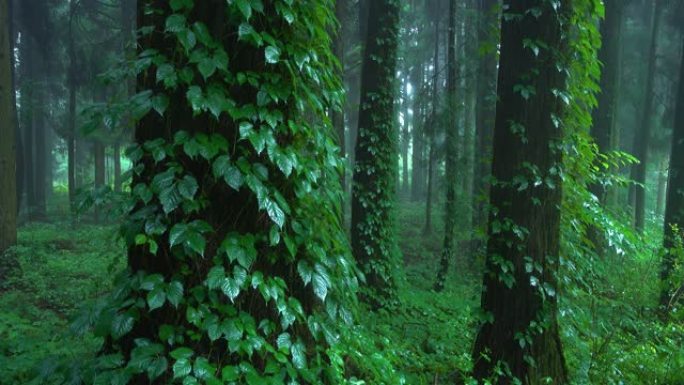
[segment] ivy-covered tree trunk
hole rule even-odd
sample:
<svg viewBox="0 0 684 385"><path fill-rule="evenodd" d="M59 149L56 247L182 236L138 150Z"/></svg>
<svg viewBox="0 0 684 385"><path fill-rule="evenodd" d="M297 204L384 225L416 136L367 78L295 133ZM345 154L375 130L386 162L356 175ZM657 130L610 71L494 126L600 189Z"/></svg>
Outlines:
<svg viewBox="0 0 684 385"><path fill-rule="evenodd" d="M670 311L676 300L673 296L676 290L682 287L682 282L672 282L672 276L675 266L678 252L674 248L683 240L684 220L684 59L680 65L678 96L676 100L675 117L671 147L664 227L664 244L665 252L661 270L662 291L660 298L660 305L664 313Z"/></svg>
<svg viewBox="0 0 684 385"><path fill-rule="evenodd" d="M0 166L0 279L3 279L2 274L5 262L3 255L9 247L14 246L17 240L17 207L15 134L16 130L16 122L13 74L10 25L9 0L0 0L0 118Z"/></svg>
<svg viewBox="0 0 684 385"><path fill-rule="evenodd" d="M399 18L399 0L374 0L368 2L368 23L362 71L362 84L355 166L353 179L351 232L353 253L366 277L368 290L365 294L366 300L374 306L381 306L393 298L395 286L393 272L397 264L397 249L392 220L397 170L397 137L394 125L394 86Z"/></svg>
<svg viewBox="0 0 684 385"><path fill-rule="evenodd" d="M504 5L496 119L494 134L492 175L495 181L491 188L490 200L492 207L489 220L486 263L481 304L489 320L482 325L477 335L473 355L475 377L480 380L489 379L495 384L510 384L515 377L525 385L565 384L567 379L557 320L556 276L559 253L560 211L562 192L559 171L562 160L562 126L557 119L564 117L564 104L556 93L567 88L564 72L557 68L566 68L571 30L572 1L565 1L556 9L554 3L543 0L505 0ZM528 42L539 42L531 48Z"/></svg>
<svg viewBox="0 0 684 385"><path fill-rule="evenodd" d="M644 86L643 106L640 112L641 118L634 141L634 155L640 161L632 169L632 179L638 184L633 187L635 199L634 206L634 222L635 228L639 231L643 231L645 225L646 207L646 186L647 168L649 161L649 145L653 123L655 74L656 68L658 38L660 29L660 22L663 5L663 0L652 0L652 6L650 38L647 53L646 82Z"/></svg>
<svg viewBox="0 0 684 385"><path fill-rule="evenodd" d="M458 134L457 113L458 109L457 88L458 65L456 60L457 6L456 0L449 0L449 17L447 57L447 83L448 117L445 139L445 192L443 247L437 277L434 287L436 291L443 291L450 262L453 258L454 248L454 234L457 214L456 209L456 195L458 152Z"/></svg>
<svg viewBox="0 0 684 385"><path fill-rule="evenodd" d="M149 60L139 77L133 109L142 116L135 130L136 145L129 154L135 165L132 190L136 203L121 231L128 245L128 271L120 279L107 307L101 309L96 331L108 339L98 365L98 381L135 384L206 383L270 384L285 383L313 384L342 382L343 370L339 349L329 349L339 336L339 327L352 318L346 305L354 299L357 278L339 219L341 161L325 113L339 100L333 91L339 87L332 65L330 30L333 22L332 1L313 0L254 2L216 0L190 1L147 0L138 2L138 24L144 32L139 40L140 56Z"/></svg>

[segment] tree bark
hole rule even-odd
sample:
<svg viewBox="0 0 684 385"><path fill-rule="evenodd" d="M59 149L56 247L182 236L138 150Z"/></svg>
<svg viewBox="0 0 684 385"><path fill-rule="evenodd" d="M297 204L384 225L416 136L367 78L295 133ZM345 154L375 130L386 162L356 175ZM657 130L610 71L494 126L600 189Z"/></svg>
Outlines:
<svg viewBox="0 0 684 385"><path fill-rule="evenodd" d="M567 377L557 322L556 274L559 264L560 208L562 196L561 179L556 170L563 162L559 143L563 138L561 126L553 123L553 116L564 116L564 103L553 93L566 88L565 74L557 69L557 65L567 65L565 58L573 56L568 53L573 24L569 23L573 5L571 1L564 1L557 10L553 4L544 0L507 0L503 3L506 14L502 19L501 48L498 83L498 96L493 148L492 174L496 181L491 188L490 198L492 209L489 214L487 254L481 302L482 308L491 318L479 330L473 351L474 377L479 380L489 379L494 384L510 384L515 377L525 385L566 384ZM536 54L526 46L526 41L540 41L546 45ZM521 84L533 88L535 93L524 93L519 88ZM504 376L496 375L496 367L503 367ZM537 177L545 183L534 184Z"/></svg>
<svg viewBox="0 0 684 385"><path fill-rule="evenodd" d="M365 298L373 307L380 307L393 298L395 286L393 272L396 267L395 258L397 250L392 219L395 196L395 183L397 164L397 138L394 125L394 86L399 20L399 2L395 0L375 0L369 2L369 21L365 47L362 74L358 135L355 152L356 160L353 179L351 232L353 252L367 280L368 291L364 294Z"/></svg>
<svg viewBox="0 0 684 385"><path fill-rule="evenodd" d="M163 368L158 377L148 378L143 367L128 381L129 385L173 383L174 372L167 343L160 335L171 326L194 336L182 342L207 364L197 376L221 382L221 369L249 365L252 373L238 373L229 382L246 383L255 378L264 383L326 383L326 373L308 374L313 362L324 362L329 340L307 325L334 325L326 314L316 312L334 298L336 308L352 297L351 276L342 272L350 261L336 210L340 179L335 172L340 160L328 144L333 138L332 128L322 123L310 128L304 117L324 118L324 108L302 89L318 87L310 73L330 66L333 60L324 32L329 26L326 11L318 0L301 0L291 3L297 18L291 23L266 1L263 12L252 12L248 17L239 5L221 0L196 1L187 15L189 25L198 22L206 26L215 48L231 53L226 73L251 72L260 84L240 84L217 72L206 81L217 86L224 97L240 107L262 105L265 110L281 114L276 128L265 117L233 116L232 106L223 106L219 113L194 110L186 95L187 86L168 89L156 81L156 63L138 77L138 89L167 94L170 102L163 116L153 111L144 116L136 125L135 143L143 148L134 165L133 190L152 188L153 200L138 199L123 230L128 246L128 268L137 277L162 276L164 288L174 283L181 291L179 303L171 305L170 297L158 307L134 304L136 298L146 298L143 291L125 291L129 301L118 307L116 316L131 316L131 329L121 338L110 335L104 353L117 352L130 361L142 339L162 345ZM152 26L156 32L140 36L140 51L153 49L177 67L187 62L176 39L162 32L172 11L167 0L138 1L139 26ZM238 37L238 31L247 21L284 48L278 61L265 55L264 48ZM212 230L202 230L202 249L189 248L187 240L174 244L174 229L199 223ZM262 152L246 137L265 133L272 141L268 148L294 158L294 171ZM276 358L276 336L287 337L294 355L299 347L299 363L279 364ZM317 63L304 63L303 71L290 71L297 66L294 55L285 54L285 47L318 56ZM282 91L277 98L263 100L259 92L274 79ZM166 158L158 160L144 147L154 141L168 149ZM320 89L324 95L331 95L332 74L322 70ZM156 240L157 250L134 240L141 235ZM221 325L219 339L206 326L212 318ZM218 288L208 284L212 273L219 270L222 277ZM204 321L196 322L185 315L198 310ZM208 151L191 155L189 142ZM203 87L205 83L196 72L193 84ZM243 349L246 339L260 342ZM316 270L307 280L307 269ZM235 337L236 326L240 327L240 336ZM240 241L232 249L230 240ZM251 133L244 133L249 121ZM149 6L157 12L145 12ZM164 206L176 201L176 207ZM316 43L310 44L311 32Z"/></svg>
<svg viewBox="0 0 684 385"><path fill-rule="evenodd" d="M67 179L69 203L72 215L75 209L76 181L75 171L76 141L77 132L76 127L77 91L77 83L76 79L77 75L77 61L75 49L75 38L73 30L74 19L76 10L76 2L69 2L68 48L69 60L68 76L67 80L68 84L68 92L69 96L67 110L67 133L66 137L67 145Z"/></svg>
<svg viewBox="0 0 684 385"><path fill-rule="evenodd" d="M15 139L16 127L16 108L14 92L12 49L10 26L11 22L9 0L0 0L0 117L0 155L0 203L0 265L0 280L4 271L5 259L3 255L7 249L15 245L17 240L17 199L16 176L16 143Z"/></svg>
<svg viewBox="0 0 684 385"><path fill-rule="evenodd" d="M664 239L663 244L665 251L660 273L662 291L660 297L660 306L665 317L675 303L674 292L681 286L682 282L673 282L672 277L678 255L678 251L674 249L676 245L681 244L684 227L684 59L683 57L680 67L678 95L676 99L675 119L671 147L664 226ZM682 42L684 48L684 38Z"/></svg>
<svg viewBox="0 0 684 385"><path fill-rule="evenodd" d="M472 222L475 227L485 228L487 220L487 200L489 193L489 185L488 178L491 173L492 139L495 121L497 74L497 47L499 40L499 13L498 0L484 0L479 2L478 37L479 44L483 51L478 61L479 72L477 78L476 126L475 143L477 151L473 165L473 217Z"/></svg>
<svg viewBox="0 0 684 385"><path fill-rule="evenodd" d="M439 30L439 18L434 19L434 40L435 42L433 64L432 99L430 115L425 125L429 150L428 149L427 170L427 183L426 200L425 223L423 233L426 235L432 233L432 214L433 202L434 170L436 159L436 137L438 105L439 101L438 94L439 70L439 41L440 37Z"/></svg>
<svg viewBox="0 0 684 385"><path fill-rule="evenodd" d="M649 161L649 144L652 130L654 99L655 75L656 67L658 38L660 29L660 23L663 0L652 0L652 6L650 40L648 48L648 60L644 93L644 101L640 123L635 139L635 156L640 162L634 166L632 176L637 185L634 186L634 224L636 229L641 232L644 231L646 211L646 195L647 169Z"/></svg>
<svg viewBox="0 0 684 385"><path fill-rule="evenodd" d="M443 290L450 262L453 258L454 234L457 214L456 209L456 186L458 179L457 174L458 152L458 119L457 78L458 65L456 57L456 42L457 24L457 0L449 0L449 17L447 57L447 97L448 121L446 126L445 145L445 190L444 223L443 246L437 278L434 288L438 292Z"/></svg>
<svg viewBox="0 0 684 385"><path fill-rule="evenodd" d="M604 154L611 151L617 118L619 88L622 21L624 5L622 0L605 0L605 17L600 26L602 45L599 52L599 60L602 64L600 87L597 97L599 106L593 111L591 133L600 152ZM607 189L601 184L593 184L589 189L599 200L600 204L605 204L607 200Z"/></svg>

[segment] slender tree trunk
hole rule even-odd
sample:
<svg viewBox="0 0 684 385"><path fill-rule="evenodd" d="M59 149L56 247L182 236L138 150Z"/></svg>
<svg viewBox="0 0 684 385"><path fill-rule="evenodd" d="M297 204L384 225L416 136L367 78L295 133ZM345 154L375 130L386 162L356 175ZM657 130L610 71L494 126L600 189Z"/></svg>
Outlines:
<svg viewBox="0 0 684 385"><path fill-rule="evenodd" d="M404 92L404 96L402 104L403 108L402 112L403 116L401 141L402 147L401 154L402 162L401 193L403 197L408 196L410 187L409 180L409 160L408 162L409 155L410 135L409 110L410 98L408 92L408 85L411 81L409 76L407 78L403 88Z"/></svg>
<svg viewBox="0 0 684 385"><path fill-rule="evenodd" d="M644 90L644 103L639 127L635 139L635 155L641 162L633 167L633 178L638 185L634 187L635 191L634 222L635 228L639 231L643 231L645 226L646 204L646 193L647 171L649 151L649 145L651 134L653 118L654 95L657 47L660 25L661 14L663 0L652 0L653 4L652 7L650 41L648 48L648 60L646 76L646 82Z"/></svg>
<svg viewBox="0 0 684 385"><path fill-rule="evenodd" d="M454 235L456 220L456 194L458 151L458 132L457 115L458 111L457 102L457 78L458 64L456 60L456 49L457 17L457 0L449 0L449 17L447 57L447 95L449 120L446 126L445 151L445 190L444 223L443 246L437 278L434 288L437 291L443 291L450 262L453 258Z"/></svg>
<svg viewBox="0 0 684 385"><path fill-rule="evenodd" d="M434 41L435 41L433 62L432 103L430 117L427 121L426 128L428 139L429 153L427 161L427 182L425 224L423 233L427 235L432 232L432 218L434 175L434 170L436 159L436 140L435 140L437 124L437 114L439 101L438 96L439 66L439 40L440 36L439 31L439 18L434 19Z"/></svg>
<svg viewBox="0 0 684 385"><path fill-rule="evenodd" d="M105 147L100 141L95 141L93 145L94 171L94 182L95 192L99 191L105 184ZM99 208L96 205L95 210L95 221L98 222L100 221L101 217Z"/></svg>
<svg viewBox="0 0 684 385"><path fill-rule="evenodd" d="M612 144L616 125L618 104L620 67L620 51L622 27L622 20L624 5L622 0L605 0L605 17L600 26L602 45L599 51L599 59L602 64L600 87L598 94L598 107L593 112L591 134L601 153L607 153L613 149ZM600 204L606 204L607 190L601 183L590 186L590 190L599 200Z"/></svg>
<svg viewBox="0 0 684 385"><path fill-rule="evenodd" d="M47 196L46 192L47 170L47 162L48 152L46 141L47 134L46 123L46 87L44 75L45 62L40 52L41 61L40 62L40 84L36 90L36 95L33 120L34 124L34 129L35 151L33 160L35 167L34 185L35 193L35 207L33 215L34 219L44 220L46 217L46 204Z"/></svg>
<svg viewBox="0 0 684 385"><path fill-rule="evenodd" d="M69 59L68 80L67 78L69 95L67 111L67 133L66 137L67 145L67 179L69 202L72 214L75 208L76 182L75 171L75 161L76 127L77 89L76 78L77 74L75 45L73 29L74 17L76 9L76 3L71 1L69 5L68 48Z"/></svg>
<svg viewBox="0 0 684 385"><path fill-rule="evenodd" d="M665 318L676 302L675 293L681 291L682 283L671 278L673 274L678 254L674 247L681 242L684 228L684 57L680 65L678 97L676 98L675 119L670 154L669 171L664 226L664 240L663 244L665 252L661 268L662 291L660 297L660 305ZM684 48L684 39L681 40Z"/></svg>
<svg viewBox="0 0 684 385"><path fill-rule="evenodd" d="M426 139L425 134L426 128L424 122L424 98L423 94L424 86L424 68L422 63L417 65L414 70L414 76L412 76L412 85L415 91L413 102L413 113L411 138L412 142L411 181L411 200L415 202L421 200L425 192L425 171L424 152Z"/></svg>
<svg viewBox="0 0 684 385"><path fill-rule="evenodd" d="M15 139L16 129L16 108L14 92L12 49L10 25L11 21L9 0L0 0L0 118L0 163L0 272L1 281L6 261L3 255L8 249L16 244L17 238L17 199L16 176L16 143Z"/></svg>
<svg viewBox="0 0 684 385"><path fill-rule="evenodd" d="M656 210L655 212L657 216L664 215L664 207L666 199L666 193L668 174L668 158L663 158L659 164L657 182L658 187L657 192Z"/></svg>
<svg viewBox="0 0 684 385"><path fill-rule="evenodd" d="M121 167L121 146L118 142L113 145L113 151L114 185L114 192L122 192Z"/></svg>
<svg viewBox="0 0 684 385"><path fill-rule="evenodd" d="M362 74L361 102L359 116L358 137L356 145L356 162L353 180L351 233L353 252L366 277L369 290L365 298L376 308L393 299L395 286L393 272L396 268L396 240L393 233L394 226L392 222L397 161L397 148L394 121L394 86L399 20L399 0L374 0L369 2L369 21L364 56Z"/></svg>
<svg viewBox="0 0 684 385"><path fill-rule="evenodd" d="M488 379L494 384L512 384L515 377L524 385L567 384L567 377L556 316L558 306L556 276L559 265L560 209L562 197L561 177L552 171L563 163L559 142L563 136L561 127L553 122L552 116L564 116L564 103L553 93L566 88L565 74L557 70L556 65L567 65L565 58L571 57L568 42L573 26L570 22L573 1L565 1L555 10L553 3L542 0L505 0L502 25L496 120L494 135L492 172L496 182L491 188L490 200L493 208L490 212L486 264L481 302L483 311L493 318L481 326L476 339L473 354L475 379ZM525 45L527 41L538 41L553 49L540 49L537 55ZM521 93L517 87L522 79L537 92L532 95ZM534 184L536 178L541 178L548 183ZM539 270L525 268L529 265L539 266ZM497 367L503 367L503 375L497 374ZM528 77L531 70L536 76ZM521 185L520 178L528 182Z"/></svg>
<svg viewBox="0 0 684 385"><path fill-rule="evenodd" d="M476 132L475 139L477 151L473 166L474 166L473 201L472 206L474 208L472 221L475 227L485 228L487 220L487 199L489 195L489 185L488 178L491 173L491 158L495 111L496 107L497 61L497 47L499 39L499 19L498 0L481 0L479 4L479 14L478 39L482 52L478 62L479 71L477 85L476 122Z"/></svg>

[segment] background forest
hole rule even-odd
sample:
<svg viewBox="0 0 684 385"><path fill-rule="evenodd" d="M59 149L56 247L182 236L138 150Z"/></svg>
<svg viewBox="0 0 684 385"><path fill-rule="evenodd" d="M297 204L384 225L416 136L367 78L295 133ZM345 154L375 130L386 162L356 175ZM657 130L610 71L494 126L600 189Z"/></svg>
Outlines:
<svg viewBox="0 0 684 385"><path fill-rule="evenodd" d="M517 384L684 384L684 237L684 7L679 0L0 0L0 384Z"/></svg>

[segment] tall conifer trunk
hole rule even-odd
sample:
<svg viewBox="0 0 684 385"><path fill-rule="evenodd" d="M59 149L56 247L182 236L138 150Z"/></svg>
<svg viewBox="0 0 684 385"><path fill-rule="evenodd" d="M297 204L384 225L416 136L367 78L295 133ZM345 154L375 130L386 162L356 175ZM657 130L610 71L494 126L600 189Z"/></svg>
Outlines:
<svg viewBox="0 0 684 385"><path fill-rule="evenodd" d="M680 65L678 97L676 99L675 119L671 147L669 173L667 187L667 191L664 226L664 245L665 252L661 270L662 289L660 299L660 306L664 313L668 312L674 304L674 295L678 288L682 290L682 282L671 282L672 275L677 257L677 253L673 248L684 235L684 124L684 56Z"/></svg>
<svg viewBox="0 0 684 385"><path fill-rule="evenodd" d="M5 262L3 255L9 247L15 246L17 239L17 200L16 177L16 143L15 139L16 127L16 120L12 59L10 24L11 20L10 14L9 0L0 0L0 143L0 280L4 279L2 275Z"/></svg>
<svg viewBox="0 0 684 385"><path fill-rule="evenodd" d="M443 246L437 278L434 288L437 292L443 290L450 262L453 258L454 250L454 235L456 220L456 196L458 149L458 119L457 78L458 65L456 57L457 9L457 0L449 0L449 23L447 43L447 108L449 118L446 125L445 146L445 190L444 223Z"/></svg>
<svg viewBox="0 0 684 385"><path fill-rule="evenodd" d="M375 306L381 306L393 297L395 284L393 274L397 262L393 260L397 250L392 221L397 171L397 137L394 125L394 83L397 54L397 39L400 9L398 0L373 0L368 2L368 21L363 61L358 134L355 151L356 159L353 179L351 232L353 253L367 278L369 292L366 298Z"/></svg>
<svg viewBox="0 0 684 385"><path fill-rule="evenodd" d="M556 274L559 263L560 208L562 195L561 179L557 171L562 162L561 143L563 137L562 128L554 119L564 116L564 104L555 93L566 88L565 74L557 69L567 64L573 2L565 1L557 8L550 2L543 0L505 0L502 25L497 107L494 137L492 174L496 181L492 186L490 198L492 208L489 220L486 265L481 302L483 310L492 318L479 329L474 348L474 376L480 380L491 378L494 384L510 384L515 377L525 385L566 384L567 377L557 322ZM534 51L525 45L530 41L543 42L545 48ZM503 368L503 377L496 374L496 367ZM546 183L533 183L538 177Z"/></svg>
<svg viewBox="0 0 684 385"><path fill-rule="evenodd" d="M634 149L634 154L640 162L632 168L632 177L637 184L633 187L634 191L634 222L635 228L639 231L644 231L646 212L646 194L647 170L649 162L649 145L653 123L655 75L657 60L657 51L661 14L664 0L652 0L652 11L650 19L650 39L647 54L646 82L644 86L644 94L643 107L641 111L641 119L635 136Z"/></svg>

